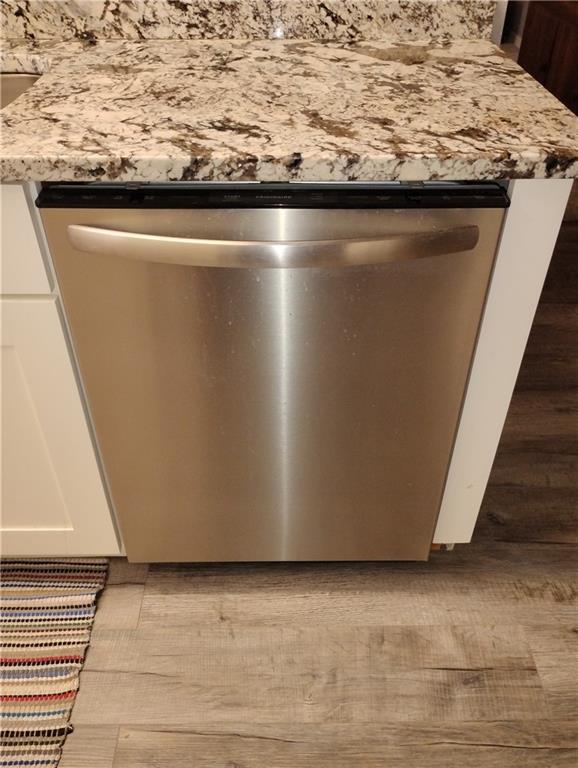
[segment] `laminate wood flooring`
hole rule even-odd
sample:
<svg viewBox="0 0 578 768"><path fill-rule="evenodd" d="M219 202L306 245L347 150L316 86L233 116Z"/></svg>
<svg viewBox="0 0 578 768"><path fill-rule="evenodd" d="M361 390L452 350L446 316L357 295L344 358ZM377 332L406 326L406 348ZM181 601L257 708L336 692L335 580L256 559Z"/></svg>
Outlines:
<svg viewBox="0 0 578 768"><path fill-rule="evenodd" d="M577 767L578 633L576 565L578 550L578 223L563 228L544 290L472 545L433 553L428 564L161 565L148 567L113 560L110 579L101 601L72 719L76 731L67 740L60 768L379 768L390 766L409 768L550 768Z"/></svg>

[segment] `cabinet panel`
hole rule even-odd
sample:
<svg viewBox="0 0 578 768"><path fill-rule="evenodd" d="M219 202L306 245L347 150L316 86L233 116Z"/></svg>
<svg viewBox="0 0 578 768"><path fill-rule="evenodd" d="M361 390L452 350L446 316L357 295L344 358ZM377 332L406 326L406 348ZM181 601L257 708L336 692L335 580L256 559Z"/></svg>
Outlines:
<svg viewBox="0 0 578 768"><path fill-rule="evenodd" d="M546 3L536 2L530 4L526 21L518 62L524 69L543 85L545 85L552 62L558 30L559 21L555 14L552 14Z"/></svg>
<svg viewBox="0 0 578 768"><path fill-rule="evenodd" d="M553 63L546 82L546 87L573 112L578 115L578 12L575 24L560 24L559 30L556 41L556 54L553 59Z"/></svg>
<svg viewBox="0 0 578 768"><path fill-rule="evenodd" d="M62 554L77 555L117 554L119 548L64 335L55 298L45 297L34 299L4 299L0 302L1 322L2 409L1 413L2 453L1 533L3 554L28 555Z"/></svg>
<svg viewBox="0 0 578 768"><path fill-rule="evenodd" d="M519 56L518 63L577 115L578 113L578 2L543 2L535 0L530 3Z"/></svg>
<svg viewBox="0 0 578 768"><path fill-rule="evenodd" d="M41 253L23 186L5 184L0 186L0 294L50 294L51 287Z"/></svg>
<svg viewBox="0 0 578 768"><path fill-rule="evenodd" d="M2 398L3 404L2 423L3 457L2 472L2 529L26 528L38 526L55 530L68 530L71 526L57 473L52 462L41 420L30 386L26 368L26 361L22 359L20 346L15 344L2 344Z"/></svg>

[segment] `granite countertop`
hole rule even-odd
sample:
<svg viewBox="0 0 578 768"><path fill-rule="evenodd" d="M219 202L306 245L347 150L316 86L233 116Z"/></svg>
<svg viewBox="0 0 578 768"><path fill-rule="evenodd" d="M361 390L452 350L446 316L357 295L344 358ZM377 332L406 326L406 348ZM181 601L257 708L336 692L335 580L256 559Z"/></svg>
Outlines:
<svg viewBox="0 0 578 768"><path fill-rule="evenodd" d="M338 40L396 38L400 39L469 38L490 39L497 0L33 0L3 0L0 4L0 28L5 39L53 40L78 39L164 40L186 39L251 39L288 38Z"/></svg>
<svg viewBox="0 0 578 768"><path fill-rule="evenodd" d="M22 96L2 111L0 174L3 180L104 180L135 181L194 180L396 180L578 177L578 119L488 40L389 41L187 40L24 42L4 43L0 58L3 71L34 71L46 73Z"/></svg>

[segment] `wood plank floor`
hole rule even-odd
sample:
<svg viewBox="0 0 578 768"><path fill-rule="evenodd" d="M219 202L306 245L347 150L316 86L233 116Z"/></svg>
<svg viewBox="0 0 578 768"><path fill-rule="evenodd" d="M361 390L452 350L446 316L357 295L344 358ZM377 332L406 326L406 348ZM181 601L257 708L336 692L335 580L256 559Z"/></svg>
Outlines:
<svg viewBox="0 0 578 768"><path fill-rule="evenodd" d="M133 566L120 559L112 563L109 583L102 598L72 720L76 731L68 738L60 768L289 768L314 767L495 768L577 767L576 723L578 716L577 590L578 522L578 223L563 228L530 340L473 543L450 552L435 552L428 564Z"/></svg>

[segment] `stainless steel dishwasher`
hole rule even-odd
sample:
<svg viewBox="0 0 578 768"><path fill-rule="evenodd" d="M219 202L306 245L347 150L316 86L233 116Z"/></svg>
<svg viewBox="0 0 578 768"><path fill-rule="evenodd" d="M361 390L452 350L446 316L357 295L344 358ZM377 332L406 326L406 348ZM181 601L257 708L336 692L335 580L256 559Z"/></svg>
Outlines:
<svg viewBox="0 0 578 768"><path fill-rule="evenodd" d="M188 184L157 185L45 184L38 199L106 472L129 560L138 561L422 560L428 557L507 200L498 184Z"/></svg>

